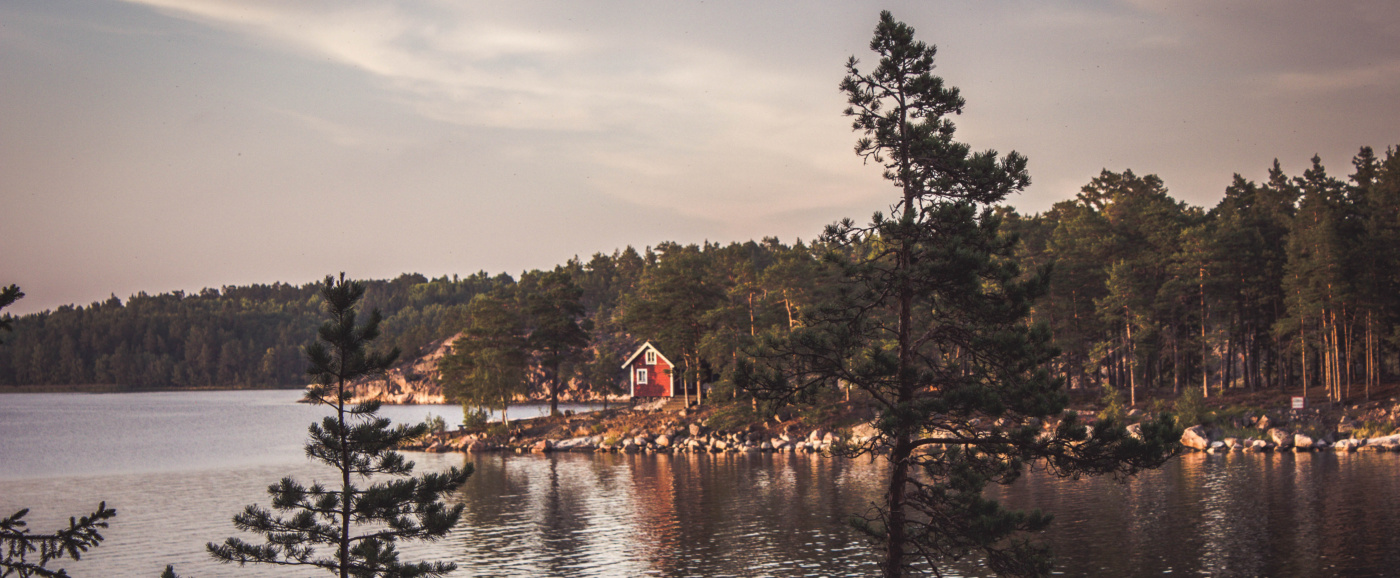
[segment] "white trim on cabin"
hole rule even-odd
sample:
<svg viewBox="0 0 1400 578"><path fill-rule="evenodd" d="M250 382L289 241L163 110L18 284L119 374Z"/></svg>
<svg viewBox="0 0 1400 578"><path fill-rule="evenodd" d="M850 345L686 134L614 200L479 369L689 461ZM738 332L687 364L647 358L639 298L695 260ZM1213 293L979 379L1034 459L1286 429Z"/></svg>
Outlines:
<svg viewBox="0 0 1400 578"><path fill-rule="evenodd" d="M655 352L658 358L665 361L672 368L677 366L672 362L652 344L648 341L638 348L621 366L623 368L628 368L637 357L645 352L649 349Z"/></svg>

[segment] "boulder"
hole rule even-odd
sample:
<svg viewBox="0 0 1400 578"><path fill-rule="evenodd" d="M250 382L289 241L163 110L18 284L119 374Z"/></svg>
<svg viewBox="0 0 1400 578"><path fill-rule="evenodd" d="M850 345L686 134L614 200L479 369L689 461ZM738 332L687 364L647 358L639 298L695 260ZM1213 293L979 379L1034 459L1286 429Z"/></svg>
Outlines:
<svg viewBox="0 0 1400 578"><path fill-rule="evenodd" d="M691 437L696 437L700 436L703 432L704 428L700 425L695 423L691 423L688 427L688 430Z"/></svg>
<svg viewBox="0 0 1400 578"><path fill-rule="evenodd" d="M808 438L808 442L820 442L827 433L820 429L817 429L812 431Z"/></svg>
<svg viewBox="0 0 1400 578"><path fill-rule="evenodd" d="M1223 451L1228 451L1228 447L1226 445L1223 441L1215 441L1210 443L1207 451L1213 453L1217 453Z"/></svg>
<svg viewBox="0 0 1400 578"><path fill-rule="evenodd" d="M1241 444L1239 438L1231 437L1227 437L1222 440L1223 444L1228 448L1232 450L1239 448Z"/></svg>
<svg viewBox="0 0 1400 578"><path fill-rule="evenodd" d="M1133 438L1139 440L1143 440L1142 427L1140 423L1129 424L1125 429L1128 435Z"/></svg>
<svg viewBox="0 0 1400 578"><path fill-rule="evenodd" d="M1270 442L1263 440L1253 440L1250 446L1252 448L1256 451L1267 451L1271 450L1273 446Z"/></svg>
<svg viewBox="0 0 1400 578"><path fill-rule="evenodd" d="M1286 449L1291 448L1294 442L1294 438L1292 434L1280 428L1272 428L1267 430L1267 434L1271 441L1280 449Z"/></svg>
<svg viewBox="0 0 1400 578"><path fill-rule="evenodd" d="M1268 416L1267 415L1259 417L1255 425L1256 428L1262 431L1268 431L1271 427L1271 422Z"/></svg>
<svg viewBox="0 0 1400 578"><path fill-rule="evenodd" d="M1316 441L1311 437L1301 433L1296 433L1293 438L1293 446L1298 449L1304 450L1308 450L1312 449Z"/></svg>
<svg viewBox="0 0 1400 578"><path fill-rule="evenodd" d="M1181 444L1187 447L1199 450L1205 450L1209 448L1210 443L1209 434L1203 426L1197 425L1185 429L1182 435Z"/></svg>
<svg viewBox="0 0 1400 578"><path fill-rule="evenodd" d="M660 435L653 441L657 446L662 447L670 447L672 443L670 437L666 435Z"/></svg>
<svg viewBox="0 0 1400 578"><path fill-rule="evenodd" d="M531 450L532 453L545 453L551 451L553 448L550 440L542 440L532 445Z"/></svg>
<svg viewBox="0 0 1400 578"><path fill-rule="evenodd" d="M627 453L637 453L643 450L643 446L636 444L634 440L628 440L622 447L623 451Z"/></svg>

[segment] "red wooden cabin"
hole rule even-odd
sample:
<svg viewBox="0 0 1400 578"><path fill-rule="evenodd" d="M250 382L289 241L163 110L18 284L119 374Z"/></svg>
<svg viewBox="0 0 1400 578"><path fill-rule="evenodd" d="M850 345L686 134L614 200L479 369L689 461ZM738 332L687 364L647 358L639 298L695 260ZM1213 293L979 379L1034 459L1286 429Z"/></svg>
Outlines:
<svg viewBox="0 0 1400 578"><path fill-rule="evenodd" d="M630 393L633 398L651 398L674 397L674 390L672 376L673 365L651 342L646 342L621 366L629 372Z"/></svg>

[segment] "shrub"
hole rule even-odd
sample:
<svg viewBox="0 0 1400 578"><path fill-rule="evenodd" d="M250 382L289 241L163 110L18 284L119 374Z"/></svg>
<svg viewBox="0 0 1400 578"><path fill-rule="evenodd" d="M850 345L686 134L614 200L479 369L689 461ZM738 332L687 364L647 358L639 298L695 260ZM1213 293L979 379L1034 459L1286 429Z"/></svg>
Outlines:
<svg viewBox="0 0 1400 578"><path fill-rule="evenodd" d="M1193 387L1187 387L1180 397L1176 401L1174 405L1174 412L1177 425L1183 428L1199 424L1208 425L1211 417L1205 407L1201 391Z"/></svg>
<svg viewBox="0 0 1400 578"><path fill-rule="evenodd" d="M462 425L464 429L475 429L484 427L488 424L489 416L489 411L485 408L468 406L463 404L463 418Z"/></svg>

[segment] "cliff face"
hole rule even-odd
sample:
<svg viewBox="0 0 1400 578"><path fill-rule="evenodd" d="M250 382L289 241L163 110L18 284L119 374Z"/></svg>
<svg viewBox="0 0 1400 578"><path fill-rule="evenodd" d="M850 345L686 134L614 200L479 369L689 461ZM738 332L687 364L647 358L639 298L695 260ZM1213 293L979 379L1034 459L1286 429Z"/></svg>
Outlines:
<svg viewBox="0 0 1400 578"><path fill-rule="evenodd" d="M355 383L351 388L354 395L353 401L358 402L373 399L385 404L441 404L446 403L442 387L438 383L438 363L450 350L450 345L458 338L459 334L433 344L427 354L412 360L405 361L388 371L385 376Z"/></svg>

